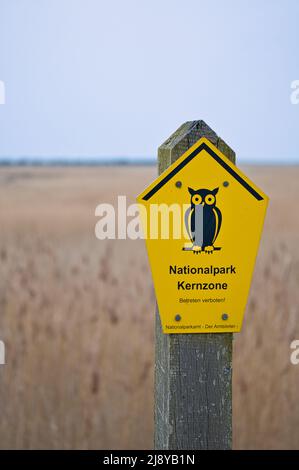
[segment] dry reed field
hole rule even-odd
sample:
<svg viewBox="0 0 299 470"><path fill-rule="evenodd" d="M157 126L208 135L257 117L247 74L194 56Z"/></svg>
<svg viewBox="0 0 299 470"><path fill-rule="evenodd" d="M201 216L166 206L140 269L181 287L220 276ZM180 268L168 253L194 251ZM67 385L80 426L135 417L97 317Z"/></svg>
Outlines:
<svg viewBox="0 0 299 470"><path fill-rule="evenodd" d="M102 202L116 202L118 195L127 195L129 204L156 175L156 170L150 167L36 168L0 168L0 339L6 343L6 366L0 366L0 448L44 449L125 448L151 448L153 429L153 326L155 301L144 243L130 240L100 241L95 238L95 207ZM299 291L298 210L293 208L299 197L299 167L258 167L245 167L246 172L271 198L242 333L234 335L234 448L299 448L299 367L290 364L290 341L299 338Z"/></svg>

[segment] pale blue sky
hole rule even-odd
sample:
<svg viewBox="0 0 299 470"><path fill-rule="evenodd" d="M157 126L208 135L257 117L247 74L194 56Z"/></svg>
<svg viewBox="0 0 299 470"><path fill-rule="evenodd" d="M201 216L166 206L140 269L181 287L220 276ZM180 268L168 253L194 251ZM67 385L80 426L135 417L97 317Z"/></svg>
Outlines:
<svg viewBox="0 0 299 470"><path fill-rule="evenodd" d="M299 105L291 105L291 81L299 79L299 0L108 0L0 0L0 80L4 81L6 89L6 105L0 105L0 155L33 155L38 156L61 155L108 156L119 155L140 156L155 155L157 146L185 120L203 119L237 151L239 160L299 161Z"/></svg>

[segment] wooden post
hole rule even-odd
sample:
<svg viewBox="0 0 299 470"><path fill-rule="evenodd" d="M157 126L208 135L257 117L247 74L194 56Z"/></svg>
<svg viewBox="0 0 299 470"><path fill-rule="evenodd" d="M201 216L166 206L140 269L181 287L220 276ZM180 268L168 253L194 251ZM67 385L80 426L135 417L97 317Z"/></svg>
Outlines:
<svg viewBox="0 0 299 470"><path fill-rule="evenodd" d="M158 309L156 309L156 349L155 372L155 448L161 450L168 449L173 450L230 449L232 445L232 341L233 337L232 333L200 334L163 334ZM159 175L191 146L202 137L206 137L225 155L235 163L235 152L203 121L193 121L185 123L164 142L158 149L158 155Z"/></svg>

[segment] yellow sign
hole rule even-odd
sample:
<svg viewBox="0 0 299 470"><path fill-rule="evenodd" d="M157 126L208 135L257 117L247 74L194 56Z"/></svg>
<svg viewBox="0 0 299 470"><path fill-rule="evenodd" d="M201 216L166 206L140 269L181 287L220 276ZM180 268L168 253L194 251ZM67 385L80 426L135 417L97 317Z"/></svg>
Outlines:
<svg viewBox="0 0 299 470"><path fill-rule="evenodd" d="M268 197L258 188L205 137L197 142L151 184L137 199L140 208L143 230L150 262L155 290L164 333L208 333L239 332L241 327L268 201Z"/></svg>

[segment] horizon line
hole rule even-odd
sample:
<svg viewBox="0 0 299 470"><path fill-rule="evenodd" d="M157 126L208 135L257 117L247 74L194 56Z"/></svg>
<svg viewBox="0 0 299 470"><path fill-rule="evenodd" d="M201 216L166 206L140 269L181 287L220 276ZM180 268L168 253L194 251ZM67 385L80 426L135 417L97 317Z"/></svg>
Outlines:
<svg viewBox="0 0 299 470"><path fill-rule="evenodd" d="M152 166L157 165L157 158L148 156L142 157L111 156L107 157L99 156L81 156L76 156L0 156L0 166L110 166L135 166L133 165L142 166ZM280 160L268 160L246 159L242 160L238 159L238 164L245 165L272 166L295 166L299 165L299 161L290 159Z"/></svg>

